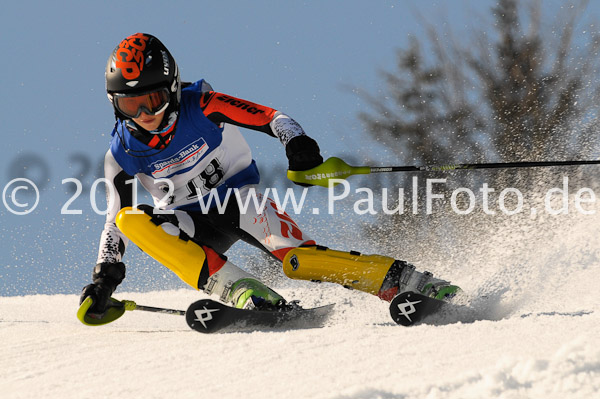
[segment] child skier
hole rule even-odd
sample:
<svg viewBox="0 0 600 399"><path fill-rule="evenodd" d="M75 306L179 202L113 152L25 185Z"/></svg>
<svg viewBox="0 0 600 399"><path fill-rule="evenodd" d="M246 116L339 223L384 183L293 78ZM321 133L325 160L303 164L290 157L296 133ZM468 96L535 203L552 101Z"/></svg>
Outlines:
<svg viewBox="0 0 600 399"><path fill-rule="evenodd" d="M333 282L370 293L389 301L400 291L417 290L429 296L442 298L455 292L456 287L427 273L419 273L408 263L384 256L335 251L315 244L286 213L280 213L271 199L261 213L249 206L246 212L241 212L236 196L226 194L235 188L243 201L253 185L259 183L259 173L248 146L236 126L257 130L279 139L285 148L291 171L304 171L323 163L317 143L307 135L296 121L281 111L214 91L204 79L193 83L181 83L177 64L168 49L155 37L149 34L137 33L122 40L109 57L105 73L107 95L114 108L116 123L105 159L105 176L108 181L108 212L104 229L101 235L98 259L92 275L92 283L83 288L81 301L90 296L94 302L88 312L99 317L106 311L110 297L125 276L125 266L122 260L128 242L132 241L145 252L174 272L185 282L194 288L219 297L236 308L286 309L286 300L253 276L228 261L224 254L240 238L282 261L285 274L291 278ZM153 197L155 206L141 205L134 209L131 184L134 176ZM206 213L200 205L201 201L211 207ZM216 206L228 199L225 207Z"/></svg>

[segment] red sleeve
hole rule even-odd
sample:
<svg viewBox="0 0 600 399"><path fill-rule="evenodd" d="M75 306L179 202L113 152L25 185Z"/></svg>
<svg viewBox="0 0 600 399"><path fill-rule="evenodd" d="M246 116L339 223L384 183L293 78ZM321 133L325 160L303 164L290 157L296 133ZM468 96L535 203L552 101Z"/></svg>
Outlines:
<svg viewBox="0 0 600 399"><path fill-rule="evenodd" d="M200 105L204 113L215 124L228 123L247 128L262 131L271 135L275 136L269 124L273 119L277 110L272 108L234 97L217 92L210 91L203 94L200 100Z"/></svg>

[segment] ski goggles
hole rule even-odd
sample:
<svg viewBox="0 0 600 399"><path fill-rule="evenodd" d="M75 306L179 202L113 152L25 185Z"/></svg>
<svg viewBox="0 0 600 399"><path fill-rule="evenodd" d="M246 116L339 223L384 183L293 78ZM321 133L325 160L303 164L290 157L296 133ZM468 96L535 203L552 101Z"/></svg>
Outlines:
<svg viewBox="0 0 600 399"><path fill-rule="evenodd" d="M168 107L170 95L168 88L164 88L159 90L143 94L130 95L117 93L113 94L113 103L116 109L129 118L138 118L142 112L143 112L149 115L156 115L164 111Z"/></svg>

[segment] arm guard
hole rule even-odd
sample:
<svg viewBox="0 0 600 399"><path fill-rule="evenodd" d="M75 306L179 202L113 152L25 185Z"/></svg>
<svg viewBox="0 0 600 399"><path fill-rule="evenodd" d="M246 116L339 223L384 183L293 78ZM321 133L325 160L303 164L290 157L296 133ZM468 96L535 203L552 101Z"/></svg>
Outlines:
<svg viewBox="0 0 600 399"><path fill-rule="evenodd" d="M115 223L115 219L118 212L122 207L131 206L132 201L131 188L126 185L127 181L134 178L127 174L118 164L109 149L105 157L105 177L112 185L112 189L107 187L107 199L108 211L105 224L104 229L101 235L97 263L115 263L120 262L123 256L129 240L117 227Z"/></svg>

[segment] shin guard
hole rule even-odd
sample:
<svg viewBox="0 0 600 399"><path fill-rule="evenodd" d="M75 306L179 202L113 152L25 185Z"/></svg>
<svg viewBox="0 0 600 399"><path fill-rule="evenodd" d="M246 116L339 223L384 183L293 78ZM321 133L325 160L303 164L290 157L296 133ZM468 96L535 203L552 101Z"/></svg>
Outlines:
<svg viewBox="0 0 600 399"><path fill-rule="evenodd" d="M167 217L157 217L152 214L152 208L148 206L144 207L139 209L144 209L144 214L139 210L134 210L130 207L124 208L117 214L116 221L117 227L133 242L143 251L179 276L184 282L196 289L201 289L206 285L208 278L222 268L227 260L209 247L202 246L190 240L188 236L177 227L169 221Z"/></svg>
<svg viewBox="0 0 600 399"><path fill-rule="evenodd" d="M296 279L337 283L347 287L379 296L386 275L395 261L393 258L379 255L364 255L357 252L343 252L317 246L318 247L301 247L290 250L283 261L283 271L289 278Z"/></svg>

